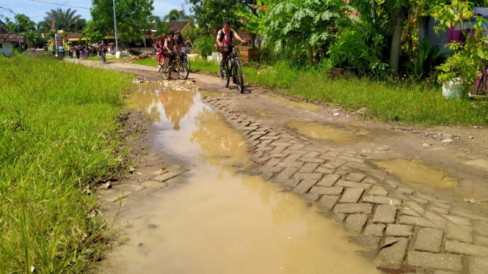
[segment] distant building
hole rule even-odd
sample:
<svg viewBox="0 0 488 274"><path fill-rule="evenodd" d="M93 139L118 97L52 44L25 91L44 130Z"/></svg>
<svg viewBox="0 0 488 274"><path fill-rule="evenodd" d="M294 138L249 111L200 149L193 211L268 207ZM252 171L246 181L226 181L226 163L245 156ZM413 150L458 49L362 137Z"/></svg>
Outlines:
<svg viewBox="0 0 488 274"><path fill-rule="evenodd" d="M23 38L17 35L11 33L7 28L6 24L2 21L0 19L0 54L4 54L4 55L9 57L12 56L14 48L18 48L19 43L23 43Z"/></svg>

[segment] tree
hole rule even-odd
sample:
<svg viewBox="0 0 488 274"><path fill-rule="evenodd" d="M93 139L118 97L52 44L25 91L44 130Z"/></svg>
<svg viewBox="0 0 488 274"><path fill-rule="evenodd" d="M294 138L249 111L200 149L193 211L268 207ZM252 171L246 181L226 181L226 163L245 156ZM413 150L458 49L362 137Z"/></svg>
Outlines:
<svg viewBox="0 0 488 274"><path fill-rule="evenodd" d="M189 18L185 13L183 10L180 10L175 9L171 10L163 19L165 22L173 22L183 20L188 20Z"/></svg>
<svg viewBox="0 0 488 274"><path fill-rule="evenodd" d="M245 7L252 8L251 5L256 5L256 0L186 0L193 5L191 9L194 14L196 22L201 29L203 30L204 34L214 34L221 27L224 20L230 20L233 28L237 30L241 28L242 24L240 18L235 15L234 8L238 5L244 5Z"/></svg>
<svg viewBox="0 0 488 274"><path fill-rule="evenodd" d="M122 39L133 42L141 40L145 34L150 33L152 18L153 0L125 0L123 1L116 1L115 4L118 36ZM113 12L113 0L92 0L92 7L91 11L92 21L88 22L87 27L84 33L86 36L93 40L98 40L111 33L112 33L114 27Z"/></svg>
<svg viewBox="0 0 488 274"><path fill-rule="evenodd" d="M27 16L23 14L16 14L13 21L10 21L7 17L6 23L9 30L14 33L18 33L23 37L24 41L24 45L28 47L40 47L44 46L46 42L46 38L43 38L41 34L42 32L38 29L36 24Z"/></svg>
<svg viewBox="0 0 488 274"><path fill-rule="evenodd" d="M53 9L47 12L44 21L46 25L51 26L52 21L54 20L54 25L55 29L59 30L63 30L69 32L75 31L77 25L80 20L80 15L76 15L77 10L66 9L68 10L64 11L60 8L55 10Z"/></svg>

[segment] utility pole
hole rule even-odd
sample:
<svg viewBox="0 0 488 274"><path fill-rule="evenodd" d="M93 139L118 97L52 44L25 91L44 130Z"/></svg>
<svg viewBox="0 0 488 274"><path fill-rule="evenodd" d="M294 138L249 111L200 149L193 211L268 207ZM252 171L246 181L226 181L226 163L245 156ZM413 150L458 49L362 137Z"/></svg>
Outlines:
<svg viewBox="0 0 488 274"><path fill-rule="evenodd" d="M113 0L113 11L114 23L115 39L115 47L116 55L117 57L117 52L119 51L118 48L118 37L117 32L116 15L115 4L115 0Z"/></svg>

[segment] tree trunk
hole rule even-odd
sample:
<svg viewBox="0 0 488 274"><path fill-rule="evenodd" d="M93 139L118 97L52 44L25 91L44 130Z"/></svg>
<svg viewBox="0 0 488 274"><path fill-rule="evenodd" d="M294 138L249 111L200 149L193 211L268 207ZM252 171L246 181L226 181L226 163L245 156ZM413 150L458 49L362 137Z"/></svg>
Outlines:
<svg viewBox="0 0 488 274"><path fill-rule="evenodd" d="M310 45L308 45L308 52L309 62L312 63L313 63L313 55L314 51L312 46Z"/></svg>
<svg viewBox="0 0 488 274"><path fill-rule="evenodd" d="M407 18L407 7L403 6L398 8L394 15L394 31L391 44L390 59L390 65L393 70L393 73L395 76L398 75L399 62L401 50L401 39L403 27L405 22Z"/></svg>

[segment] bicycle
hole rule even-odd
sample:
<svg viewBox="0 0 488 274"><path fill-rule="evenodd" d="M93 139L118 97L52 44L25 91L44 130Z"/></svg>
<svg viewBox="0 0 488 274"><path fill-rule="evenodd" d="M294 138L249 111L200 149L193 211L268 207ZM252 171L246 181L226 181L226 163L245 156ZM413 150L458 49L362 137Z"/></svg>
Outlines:
<svg viewBox="0 0 488 274"><path fill-rule="evenodd" d="M163 64L160 68L159 71L163 72L162 73L163 79L167 80L168 79L170 78L171 74L172 71L176 71L178 74L179 79L184 80L188 78L189 73L188 62L188 58L186 54L187 53L181 52L183 53L178 53L173 60L172 64L167 64L166 58L164 58Z"/></svg>
<svg viewBox="0 0 488 274"><path fill-rule="evenodd" d="M240 59L235 50L235 46L233 46L232 51L224 62L225 63L223 68L220 68L220 76L221 82L224 87L228 87L232 76L233 81L237 86L240 93L244 93L244 85L242 69Z"/></svg>

